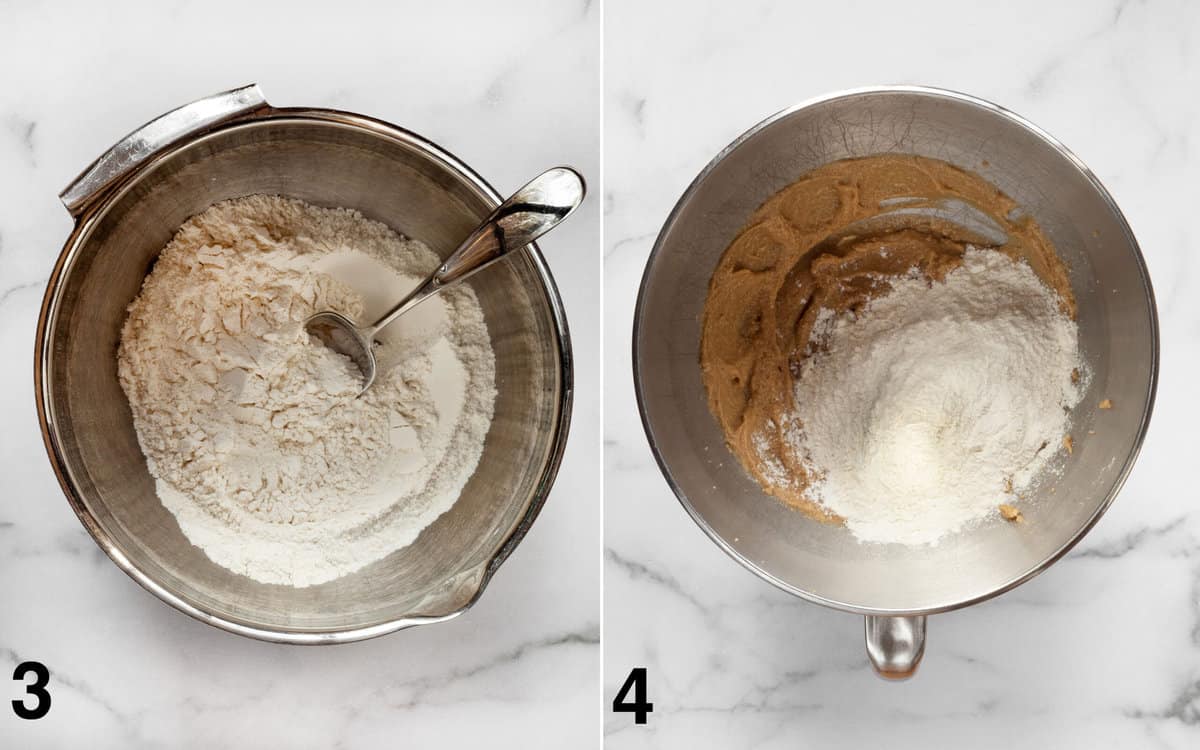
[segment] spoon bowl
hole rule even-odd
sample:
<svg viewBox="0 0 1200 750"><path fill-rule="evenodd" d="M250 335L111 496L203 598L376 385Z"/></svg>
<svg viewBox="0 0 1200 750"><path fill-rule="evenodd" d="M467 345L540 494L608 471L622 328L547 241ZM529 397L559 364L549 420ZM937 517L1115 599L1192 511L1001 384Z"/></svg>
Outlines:
<svg viewBox="0 0 1200 750"><path fill-rule="evenodd" d="M360 394L368 389L374 382L377 370L377 363L374 355L372 342L368 335L371 331L359 327L350 319L340 313L333 311L321 311L309 317L305 322L305 330L326 346L349 358L361 372L363 382Z"/></svg>

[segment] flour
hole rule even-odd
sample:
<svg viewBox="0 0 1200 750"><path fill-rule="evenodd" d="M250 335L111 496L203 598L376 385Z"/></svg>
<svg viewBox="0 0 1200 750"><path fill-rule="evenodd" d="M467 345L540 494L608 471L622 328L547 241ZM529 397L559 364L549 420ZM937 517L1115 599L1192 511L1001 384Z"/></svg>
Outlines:
<svg viewBox="0 0 1200 750"><path fill-rule="evenodd" d="M861 541L929 544L995 512L999 504L1030 486L1060 447L1068 428L1068 412L1081 398L1081 387L1071 375L1081 369L1076 324L1060 311L1057 296L1025 265L995 251L968 249L962 265L934 284L915 272L891 281L891 290L856 315L823 312L814 331L815 351L805 360L795 384L795 422L786 429L788 445L818 477L809 490L813 498L838 515Z"/></svg>
<svg viewBox="0 0 1200 750"><path fill-rule="evenodd" d="M350 210L321 208L279 197L254 196L221 203L190 219L163 251L129 311L118 353L118 374L131 406L138 437L164 506L175 515L185 535L219 565L263 582L307 586L343 576L407 545L454 502L479 461L494 403L494 359L482 313L473 292L465 287L444 291L386 330L377 358L393 366L360 398L360 374L348 359L310 340L302 322L316 310L333 309L365 323L383 312L440 262L430 249Z"/></svg>

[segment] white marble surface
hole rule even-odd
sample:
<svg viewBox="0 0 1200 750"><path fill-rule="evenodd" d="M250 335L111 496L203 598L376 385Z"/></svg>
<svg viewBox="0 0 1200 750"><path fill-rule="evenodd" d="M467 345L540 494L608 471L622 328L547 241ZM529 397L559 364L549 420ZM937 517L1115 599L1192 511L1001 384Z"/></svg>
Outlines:
<svg viewBox="0 0 1200 750"><path fill-rule="evenodd" d="M599 745L600 471L600 387L599 194L542 245L566 301L578 362L576 411L571 440L557 485L540 518L476 607L455 621L348 646L309 648L268 645L220 632L170 609L132 582L102 555L69 509L50 471L39 436L31 390L35 318L48 272L71 226L56 194L76 173L125 132L175 105L256 80L273 104L327 106L366 113L412 128L459 155L502 191L514 189L544 166L571 162L599 185L599 8L588 2L343 2L333 3L176 2L139 4L0 2L0 411L3 484L0 507L0 747L206 747L593 747ZM43 661L52 669L52 711L40 721L18 721L8 707L22 689L8 680L15 662L28 659Z"/></svg>
<svg viewBox="0 0 1200 750"><path fill-rule="evenodd" d="M993 4L990 12L968 3L648 3L608 0L605 9L605 221L606 539L604 649L606 703L632 665L648 666L654 710L646 726L634 726L629 714L606 715L606 745L612 748L791 747L1200 747L1200 518L1195 503L1196 372L1200 361L1200 236L1193 226L1200 159L1200 6L1185 2L1021 2ZM1067 143L1109 186L1141 241L1158 294L1164 348L1157 411L1139 463L1115 506L1072 554L1036 580L987 604L930 619L927 655L918 677L906 684L885 684L870 673L863 651L861 619L797 601L733 563L695 527L669 492L646 447L632 395L628 340L638 280L661 221L692 178L721 148L756 121L797 101L832 90L879 83L928 84L970 92L1017 110Z"/></svg>

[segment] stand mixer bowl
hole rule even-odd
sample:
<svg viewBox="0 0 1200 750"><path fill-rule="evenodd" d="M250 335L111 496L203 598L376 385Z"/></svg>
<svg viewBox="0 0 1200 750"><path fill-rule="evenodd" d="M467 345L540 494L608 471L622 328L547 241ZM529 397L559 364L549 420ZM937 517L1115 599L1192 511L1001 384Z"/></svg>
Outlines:
<svg viewBox="0 0 1200 750"><path fill-rule="evenodd" d="M1112 198L1089 170L1061 144L1029 122L993 104L955 92L919 87L857 89L803 103L761 122L724 149L689 186L661 229L643 276L634 323L634 382L645 430L661 470L687 512L718 546L765 580L811 602L866 616L867 654L879 674L896 679L912 675L924 651L926 616L986 600L1025 582L1064 555L1094 525L1115 498L1138 454L1151 414L1158 371L1158 326L1151 283L1136 240ZM1092 378L1071 419L1075 451L1021 508L1027 523L1012 525L997 519L929 546L860 544L844 526L820 523L765 494L726 447L722 429L709 411L699 365L700 331L709 280L717 262L752 212L766 199L807 172L832 161L885 153L913 154L942 160L979 174L1019 203L1040 225L1067 265L1077 301L1081 351ZM1112 410L1096 411L1102 399L1111 399Z"/></svg>

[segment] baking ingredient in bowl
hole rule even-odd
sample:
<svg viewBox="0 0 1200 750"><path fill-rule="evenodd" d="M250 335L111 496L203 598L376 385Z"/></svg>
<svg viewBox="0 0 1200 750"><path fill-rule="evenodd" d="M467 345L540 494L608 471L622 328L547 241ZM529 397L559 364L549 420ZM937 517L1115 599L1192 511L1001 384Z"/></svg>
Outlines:
<svg viewBox="0 0 1200 750"><path fill-rule="evenodd" d="M998 508L1003 519L1012 523L1022 523L1024 519L1020 510L1014 506L1006 503L1000 503Z"/></svg>
<svg viewBox="0 0 1200 750"><path fill-rule="evenodd" d="M979 175L946 162L918 156L888 154L837 161L814 169L768 198L753 214L723 254L710 280L700 340L700 363L710 408L735 456L767 492L818 520L847 524L862 540L933 542L984 512L996 517L999 502L1013 503L1062 447L1067 423L1057 420L1087 384L1077 350L1076 305L1066 268L1040 227L1016 202ZM1000 470L972 485L985 495L956 510L946 487L939 490L944 508L893 491L871 498L848 494L859 473L882 468L861 463L879 459L899 473L879 479L885 487L897 482L914 489L935 485L942 462L953 454L979 463L978 441L957 445L952 438L975 439L965 421L970 408L979 410L993 427L1002 416L990 410L1013 405L1007 367L988 369L972 359L1029 362L1065 329L1071 333L1051 362L1041 362L1043 405L1054 402L1051 417L1025 422L1028 403L1017 403L1010 430L1048 430L1038 437L1011 435L1001 439ZM812 419L824 419L815 445L808 445ZM964 338L963 323L993 338ZM957 376L986 378L981 383L941 382ZM871 357L890 347L892 360L883 364ZM923 338L906 328L906 319L927 335ZM1070 394L1055 402L1046 392ZM1055 368L1069 360L1065 375Z"/></svg>
<svg viewBox="0 0 1200 750"><path fill-rule="evenodd" d="M350 210L322 208L276 196L253 196L220 203L188 220L160 255L128 313L117 356L120 381L130 403L139 440L163 505L174 514L185 535L217 564L262 582L307 587L351 573L405 546L454 503L479 461L495 403L494 358L480 306L470 287L457 286L424 303L381 334L381 379L359 398L360 375L349 360L310 339L301 324L314 311L333 308L358 320L372 320L439 263L432 250Z"/></svg>
<svg viewBox="0 0 1200 750"><path fill-rule="evenodd" d="M794 388L794 410L789 416L788 441L816 478L808 487L809 495L843 519L850 530L863 541L929 544L995 512L998 499L1028 488L1062 444L1069 451L1068 412L1080 399L1079 387L1072 382L1071 371L1080 366L1076 326L1059 308L1058 297L1040 282L1028 265L994 251L968 249L960 266L932 284L917 271L890 281L890 291L855 312L821 315L814 331L815 352L803 361Z"/></svg>

